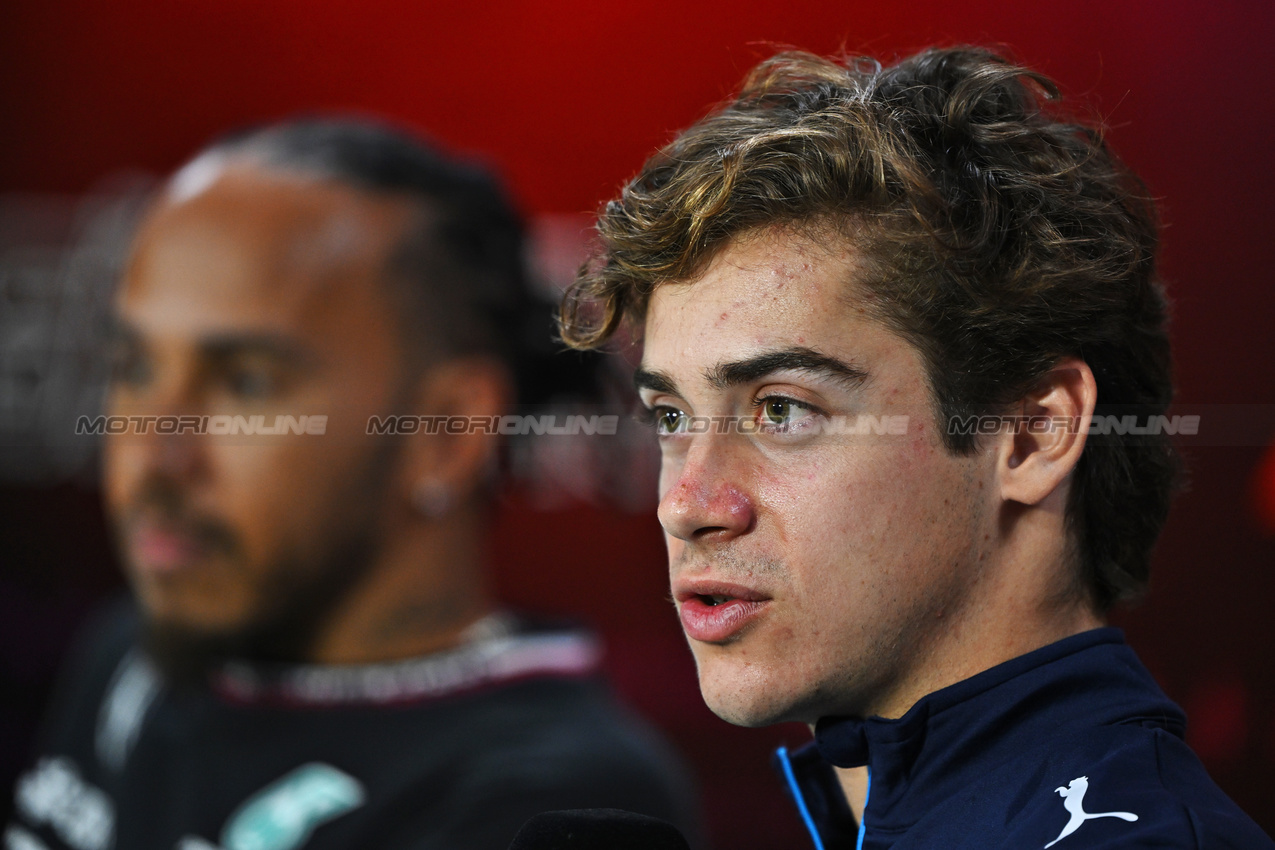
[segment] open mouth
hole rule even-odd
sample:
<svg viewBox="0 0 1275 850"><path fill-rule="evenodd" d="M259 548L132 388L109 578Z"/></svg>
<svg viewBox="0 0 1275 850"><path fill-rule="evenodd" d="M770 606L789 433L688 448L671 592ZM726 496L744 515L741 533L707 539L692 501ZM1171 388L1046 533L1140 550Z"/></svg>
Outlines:
<svg viewBox="0 0 1275 850"><path fill-rule="evenodd" d="M747 586L726 581L706 579L675 580L673 584L673 597L680 605L692 599L709 606L719 606L733 601L758 602L770 600L770 596L759 590Z"/></svg>
<svg viewBox="0 0 1275 850"><path fill-rule="evenodd" d="M748 588L714 583L710 586L696 586L692 583L679 587L675 594L678 604L679 616L687 636L693 640L708 643L726 643L738 638L744 629L764 613L771 604L770 598L758 591Z"/></svg>

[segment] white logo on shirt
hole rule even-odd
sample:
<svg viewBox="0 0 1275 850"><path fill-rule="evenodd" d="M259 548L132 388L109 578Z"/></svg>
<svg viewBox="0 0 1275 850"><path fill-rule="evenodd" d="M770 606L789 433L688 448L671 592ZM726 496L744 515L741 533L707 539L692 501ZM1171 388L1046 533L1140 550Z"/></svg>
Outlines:
<svg viewBox="0 0 1275 850"><path fill-rule="evenodd" d="M177 843L176 850L295 850L304 844L317 827L363 805L366 796L361 782L332 766L318 761L297 768L252 796L233 813L223 829L219 845L197 836L186 835Z"/></svg>
<svg viewBox="0 0 1275 850"><path fill-rule="evenodd" d="M1056 839L1045 845L1046 850L1077 830L1085 821L1096 818L1115 817L1130 822L1138 821L1138 815L1126 812L1111 812L1090 814L1083 811L1083 799L1088 787L1088 777L1082 776L1071 781L1068 786L1055 789L1058 794L1064 798L1064 806L1071 816L1069 821Z"/></svg>
<svg viewBox="0 0 1275 850"><path fill-rule="evenodd" d="M99 711L95 742L98 759L114 771L122 770L138 738L145 718L161 689L161 682L158 672L140 653L133 652L126 656L117 669Z"/></svg>
<svg viewBox="0 0 1275 850"><path fill-rule="evenodd" d="M32 825L47 824L64 842L77 850L109 850L114 840L115 813L111 799L100 789L83 780L74 761L66 757L46 757L18 780L15 798L17 811Z"/></svg>

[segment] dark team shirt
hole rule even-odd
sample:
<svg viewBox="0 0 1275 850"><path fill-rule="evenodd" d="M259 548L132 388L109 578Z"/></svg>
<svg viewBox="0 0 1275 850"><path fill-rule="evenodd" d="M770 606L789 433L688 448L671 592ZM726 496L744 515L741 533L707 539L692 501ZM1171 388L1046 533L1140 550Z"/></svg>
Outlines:
<svg viewBox="0 0 1275 850"><path fill-rule="evenodd" d="M437 850L504 850L527 818L546 810L593 807L625 808L667 819L692 830L684 775L663 743L648 728L616 703L596 675L600 648L586 632L529 629L507 617L488 618L460 648L418 659L369 666L262 668L230 664L207 689L167 689L137 645L138 618L131 609L111 616L85 640L53 705L42 754L16 785L15 818L4 833L7 850L272 850L362 848Z"/></svg>
<svg viewBox="0 0 1275 850"><path fill-rule="evenodd" d="M1116 628L1085 632L1028 654L925 697L900 719L825 718L817 724L815 742L790 755L781 749L776 759L818 848L989 850L994 848L1080 850L1099 848L1227 848L1261 850L1275 845L1217 786L1184 742L1185 716L1162 692ZM870 775L863 824L855 824L831 768L866 766Z"/></svg>

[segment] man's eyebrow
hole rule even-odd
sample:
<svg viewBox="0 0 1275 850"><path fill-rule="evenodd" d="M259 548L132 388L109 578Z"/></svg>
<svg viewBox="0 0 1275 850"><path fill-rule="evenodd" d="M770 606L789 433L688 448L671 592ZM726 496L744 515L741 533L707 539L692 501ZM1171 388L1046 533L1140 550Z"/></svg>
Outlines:
<svg viewBox="0 0 1275 850"><path fill-rule="evenodd" d="M665 373L639 368L634 372L633 381L634 387L639 391L646 389L672 395L680 395L672 378Z"/></svg>
<svg viewBox="0 0 1275 850"><path fill-rule="evenodd" d="M819 373L854 388L860 385L869 378L867 372L835 358L804 347L794 347L762 354L743 360L719 364L706 371L706 379L715 389L724 389L754 382L777 371L798 371Z"/></svg>

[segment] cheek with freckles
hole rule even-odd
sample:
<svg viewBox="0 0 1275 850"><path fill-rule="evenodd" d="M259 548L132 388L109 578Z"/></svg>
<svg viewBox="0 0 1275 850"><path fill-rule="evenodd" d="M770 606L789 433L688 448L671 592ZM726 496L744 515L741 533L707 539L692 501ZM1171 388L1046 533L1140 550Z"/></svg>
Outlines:
<svg viewBox="0 0 1275 850"><path fill-rule="evenodd" d="M767 490L768 503L783 520L777 524L778 539L791 548L790 558L800 583L826 597L834 595L859 596L895 575L912 571L930 556L922 536L933 532L939 518L929 508L933 478L923 455L914 456L908 443L886 445L853 447L816 463L807 463L803 473L773 480Z"/></svg>
<svg viewBox="0 0 1275 850"><path fill-rule="evenodd" d="M769 468L759 472L755 487L756 499L760 516L759 522L765 524L765 543L777 549L772 556L787 559L793 554L790 547L812 539L803 528L813 518L809 514L824 500L820 469L815 465L803 465L793 470Z"/></svg>

